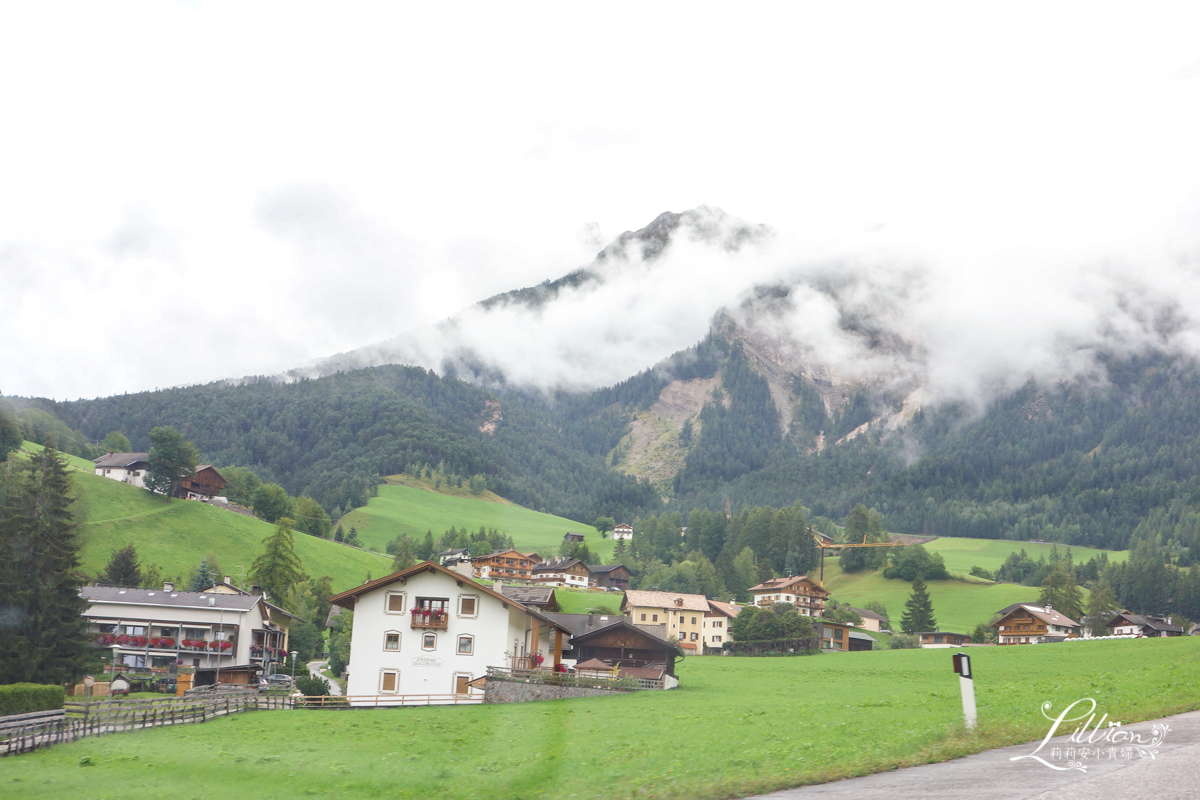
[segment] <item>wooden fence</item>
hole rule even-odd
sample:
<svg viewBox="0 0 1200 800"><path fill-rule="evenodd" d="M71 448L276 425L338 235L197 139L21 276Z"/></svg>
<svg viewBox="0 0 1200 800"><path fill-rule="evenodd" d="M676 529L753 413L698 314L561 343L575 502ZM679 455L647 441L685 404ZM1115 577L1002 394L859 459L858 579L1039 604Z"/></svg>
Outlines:
<svg viewBox="0 0 1200 800"><path fill-rule="evenodd" d="M467 705L482 704L483 694L475 694L372 695L362 696L316 696L296 698L296 707L333 709L338 708L360 708L441 705Z"/></svg>
<svg viewBox="0 0 1200 800"><path fill-rule="evenodd" d="M217 692L210 696L191 696L148 699L107 700L88 703L68 702L62 711L46 712L0 718L0 756L26 752L52 744L70 742L86 737L161 726L200 723L230 714L262 709L293 708L293 698L287 694L260 693L256 691Z"/></svg>

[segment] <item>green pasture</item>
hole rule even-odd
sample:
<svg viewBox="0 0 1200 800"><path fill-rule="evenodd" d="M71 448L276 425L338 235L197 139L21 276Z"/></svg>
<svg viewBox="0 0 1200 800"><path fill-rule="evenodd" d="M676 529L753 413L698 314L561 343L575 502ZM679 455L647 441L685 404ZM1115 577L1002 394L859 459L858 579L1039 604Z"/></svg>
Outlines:
<svg viewBox="0 0 1200 800"><path fill-rule="evenodd" d="M619 613L621 602L624 596L624 592L575 591L559 588L555 590L555 599L558 605L558 613L581 614L590 613L592 609L602 609L604 613L615 615Z"/></svg>
<svg viewBox="0 0 1200 800"><path fill-rule="evenodd" d="M730 798L949 759L995 747L1040 740L1049 728L1040 706L1049 702L1053 713L1086 696L1096 699L1099 712L1126 724L1200 708L1200 638L1086 641L1071 644L973 649L980 727L972 734L963 729L958 683L947 650L874 651L787 658L692 657L677 666L682 685L673 691L505 705L392 709L255 711L197 724L92 738L0 760L0 781L6 798L118 798L122 800L232 796L290 800L298 796L341 798L605 798Z"/></svg>
<svg viewBox="0 0 1200 800"><path fill-rule="evenodd" d="M592 552L605 559L611 555L614 542L602 538L594 528L568 519L538 512L512 503L489 492L476 496L463 489L434 489L430 481L410 482L423 485L401 485L390 483L380 486L378 496L370 499L367 506L346 514L341 521L344 531L354 527L363 546L385 550L387 543L404 533L421 541L427 531L432 531L435 540L451 527L476 532L481 527L495 529L512 537L518 550L535 551L546 557L556 555L566 532L585 533L585 541Z"/></svg>
<svg viewBox="0 0 1200 800"><path fill-rule="evenodd" d="M80 523L82 569L89 575L103 570L112 552L133 543L143 568L156 564L166 579L186 580L202 558L215 556L224 575L238 576L243 568L247 573L261 549L261 540L273 530L272 524L193 501L169 499L123 483L94 475L87 460L67 457L76 471L71 474L77 497L72 509ZM338 591L360 584L367 576L380 577L390 572L391 559L297 532L294 537L296 550L309 576L331 575L334 589ZM26 449L33 451L41 448L26 442Z"/></svg>
<svg viewBox="0 0 1200 800"><path fill-rule="evenodd" d="M993 572L999 569L1012 552L1019 552L1023 549L1035 561L1044 556L1048 560L1056 547L1060 556L1065 555L1068 546L1003 540L940 537L923 545L927 550L941 554L949 571L954 574L968 575L973 566L978 566ZM1128 551L1108 551L1071 545L1070 550L1076 564L1084 563L1104 552L1110 561L1123 562L1128 556Z"/></svg>
<svg viewBox="0 0 1200 800"><path fill-rule="evenodd" d="M926 581L938 626L945 631L970 633L979 622L989 622L996 611L1016 602L1037 602L1040 592L1039 588L1002 583L974 583L955 579ZM871 601L883 602L889 612L894 628L898 627L905 603L911 594L911 583L897 579L885 579L880 571L868 571L856 573L841 573L837 558L826 558L824 586L833 598L861 608Z"/></svg>

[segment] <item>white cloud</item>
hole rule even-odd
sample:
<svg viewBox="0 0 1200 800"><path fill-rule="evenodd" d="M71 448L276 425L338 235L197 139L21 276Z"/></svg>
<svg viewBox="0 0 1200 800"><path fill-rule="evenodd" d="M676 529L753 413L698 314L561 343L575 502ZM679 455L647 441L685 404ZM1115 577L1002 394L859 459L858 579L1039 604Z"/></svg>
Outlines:
<svg viewBox="0 0 1200 800"><path fill-rule="evenodd" d="M119 6L11 4L0 15L0 105L6 112L0 180L0 390L13 394L87 396L281 370L431 324L495 293L556 277L591 261L597 236L641 227L661 212L712 204L781 232L773 259L749 266L697 251L672 285L673 267L571 301L570 319L512 320L528 337L505 345L522 354L521 369L573 382L640 368L707 325L709 315L762 275L853 259L858 268L886 276L894 260L938 277L937 285L963 292L961 314L932 302L930 319L905 316L899 323L940 343L952 324L974 326L946 339L938 365L958 363L1000 337L1023 342L1020 356L996 350L992 374L1015 362L1055 361L1092 314L1121 327L1134 323L1113 306L1115 278L1149 283L1142 293L1191 290L1164 252L1194 252L1179 215L1193 210L1200 177L1200 81L1193 41L1200 13L1192 4L1159 4L1145 9L1070 3L1041 6L887 5L729 9L621 4L595 9L304 4L139 4ZM1074 325L1043 325L1055 308L1027 307L1029 338L971 304L988 295L1014 299L1006 278L1026 262ZM627 341L587 315L607 316L612 303L636 315L641 338ZM290 223L266 224L292 193L309 197ZM645 286L646 296L620 299L617 288Z"/></svg>

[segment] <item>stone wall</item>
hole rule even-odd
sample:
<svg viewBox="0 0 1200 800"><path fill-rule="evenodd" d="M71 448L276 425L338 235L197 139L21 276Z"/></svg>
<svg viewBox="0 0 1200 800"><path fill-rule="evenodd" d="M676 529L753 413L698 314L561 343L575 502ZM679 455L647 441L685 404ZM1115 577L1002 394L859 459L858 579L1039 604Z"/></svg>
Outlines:
<svg viewBox="0 0 1200 800"><path fill-rule="evenodd" d="M494 704L528 702L533 701L626 694L620 690L598 688L548 685L489 679L486 685L484 697L484 704Z"/></svg>

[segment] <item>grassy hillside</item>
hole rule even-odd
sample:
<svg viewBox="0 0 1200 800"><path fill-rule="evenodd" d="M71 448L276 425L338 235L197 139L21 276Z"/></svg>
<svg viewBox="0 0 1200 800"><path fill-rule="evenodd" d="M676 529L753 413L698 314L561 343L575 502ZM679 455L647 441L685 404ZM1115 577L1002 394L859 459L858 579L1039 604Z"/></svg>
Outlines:
<svg viewBox="0 0 1200 800"><path fill-rule="evenodd" d="M94 475L91 461L68 456L77 498L73 510L81 521L82 569L90 575L103 570L113 550L134 544L143 568L156 563L165 579L174 578L185 581L203 557L217 558L223 574L237 577L243 569L247 572L260 551L262 539L274 528L268 523L192 501L163 498L124 483ZM338 592L362 582L368 573L377 578L389 572L391 559L299 533L295 535L296 550L307 573L314 577L329 574ZM28 441L23 449L34 453L42 448Z"/></svg>
<svg viewBox="0 0 1200 800"><path fill-rule="evenodd" d="M607 614L619 615L621 602L624 596L623 592L576 591L559 588L554 591L559 613L582 614L590 613L592 609L603 609Z"/></svg>
<svg viewBox="0 0 1200 800"><path fill-rule="evenodd" d="M421 540L428 530L437 538L450 527L463 528L473 532L482 527L493 528L512 536L517 549L537 551L544 556L556 554L566 532L581 532L591 550L606 559L611 554L614 542L601 538L596 529L568 519L538 512L514 504L489 492L477 496L464 489L442 488L436 492L431 482L405 480L402 486L401 476L388 478L389 484L379 486L379 495L370 499L368 505L343 516L341 523L346 530L353 526L364 546L385 549L388 542L403 533Z"/></svg>
<svg viewBox="0 0 1200 800"><path fill-rule="evenodd" d="M988 622L996 611L1012 603L1038 601L1039 588L1007 584L972 583L959 580L927 581L937 623L942 630L969 633L980 622ZM911 584L905 581L884 579L879 571L845 574L840 571L837 558L827 558L825 566L825 587L834 599L862 607L870 601L881 601L886 607L897 627L905 604L911 592Z"/></svg>
<svg viewBox="0 0 1200 800"><path fill-rule="evenodd" d="M1054 712L1083 697L1094 697L1099 710L1131 730L1149 732L1150 726L1131 723L1200 708L1200 639L1169 639L1091 641L1065 645L982 648L972 651L980 729L970 735L963 730L959 687L945 650L917 650L827 654L794 658L688 658L677 666L681 687L671 691L517 704L341 711L256 711L197 724L89 738L0 761L0 781L8 798L119 797L123 798L214 797L292 798L300 794L347 799L378 797L492 799L554 797L718 800L949 759L995 747L1041 740L1049 726L1040 709L1049 701ZM699 755L720 747L719 765Z"/></svg>
<svg viewBox="0 0 1200 800"><path fill-rule="evenodd" d="M968 575L972 566L979 566L993 572L998 569L1012 552L1026 551L1034 561L1043 556L1048 560L1056 545L1005 540L941 537L923 545L928 551L940 553L944 558L947 569L952 573ZM1106 551L1076 546L1070 548L1075 564L1083 563L1105 552L1111 562L1124 562L1128 556L1128 551ZM1058 545L1057 550L1060 556L1066 554L1066 545Z"/></svg>

